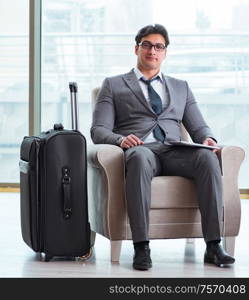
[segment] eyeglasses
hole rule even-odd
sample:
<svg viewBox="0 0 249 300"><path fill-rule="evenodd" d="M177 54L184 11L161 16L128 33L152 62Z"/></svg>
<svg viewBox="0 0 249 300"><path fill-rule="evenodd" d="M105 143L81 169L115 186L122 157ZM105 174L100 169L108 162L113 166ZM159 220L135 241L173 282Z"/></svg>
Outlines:
<svg viewBox="0 0 249 300"><path fill-rule="evenodd" d="M161 52L165 50L166 46L164 44L160 43L152 44L152 43L148 41L144 41L138 44L138 45L142 47L143 49L147 50L151 50L152 48L153 46L155 50L156 51Z"/></svg>

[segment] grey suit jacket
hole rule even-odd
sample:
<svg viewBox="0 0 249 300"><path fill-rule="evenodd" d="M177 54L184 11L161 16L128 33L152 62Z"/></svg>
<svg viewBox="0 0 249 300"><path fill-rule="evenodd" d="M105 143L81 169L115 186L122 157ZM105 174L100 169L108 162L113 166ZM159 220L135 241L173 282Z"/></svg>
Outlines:
<svg viewBox="0 0 249 300"><path fill-rule="evenodd" d="M144 140L155 127L158 123L166 135L165 144L175 141L181 141L180 124L182 122L189 133L193 141L201 144L205 138L214 136L205 122L200 111L193 95L186 81L177 79L167 76L163 76L169 92L170 99L169 104L163 111L160 116L157 116L146 100L141 89L137 78L133 70L128 73L105 79L98 95L97 100L93 114L93 118L91 130L91 136L94 143L98 143L117 144L117 140L122 136L133 134Z"/></svg>

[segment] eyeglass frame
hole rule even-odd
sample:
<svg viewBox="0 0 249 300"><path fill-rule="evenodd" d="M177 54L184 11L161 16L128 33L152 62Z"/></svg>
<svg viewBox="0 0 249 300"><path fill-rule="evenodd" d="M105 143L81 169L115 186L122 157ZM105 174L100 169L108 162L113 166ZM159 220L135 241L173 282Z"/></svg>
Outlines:
<svg viewBox="0 0 249 300"><path fill-rule="evenodd" d="M155 50L155 51L159 52L163 52L167 47L167 46L161 43L152 44L150 41L144 41L139 43L138 42L138 46L140 46L145 50L151 50L152 48L153 46ZM148 46L148 48L145 47L144 49L143 44L144 42L148 43L149 48ZM157 45L162 45L165 47L163 48L156 48Z"/></svg>

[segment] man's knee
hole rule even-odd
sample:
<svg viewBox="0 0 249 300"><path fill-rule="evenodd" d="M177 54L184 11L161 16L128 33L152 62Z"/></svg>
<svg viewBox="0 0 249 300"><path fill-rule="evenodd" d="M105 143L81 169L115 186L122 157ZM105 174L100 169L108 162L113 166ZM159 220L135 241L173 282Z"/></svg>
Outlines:
<svg viewBox="0 0 249 300"><path fill-rule="evenodd" d="M196 155L196 159L195 161L197 166L204 168L207 170L216 171L220 171L220 167L218 159L216 154L212 151L208 149L202 148L201 148L197 150Z"/></svg>
<svg viewBox="0 0 249 300"><path fill-rule="evenodd" d="M149 168L153 169L155 166L155 156L153 152L149 149L145 147L141 146L137 146L129 149L125 151L125 157L126 165L133 164L137 167L140 168Z"/></svg>

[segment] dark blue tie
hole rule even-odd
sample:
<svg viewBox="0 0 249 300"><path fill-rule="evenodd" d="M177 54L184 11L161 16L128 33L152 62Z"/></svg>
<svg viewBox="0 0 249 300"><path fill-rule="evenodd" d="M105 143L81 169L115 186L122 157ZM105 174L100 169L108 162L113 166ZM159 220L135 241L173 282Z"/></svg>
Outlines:
<svg viewBox="0 0 249 300"><path fill-rule="evenodd" d="M162 102L160 97L157 93L153 88L151 84L151 82L159 78L159 76L156 77L150 80L146 80L142 78L141 79L148 87L148 98L149 96L151 106L154 111L157 115L160 115L162 112ZM153 131L153 134L155 138L163 143L165 139L165 135L161 128L160 128L158 124Z"/></svg>

